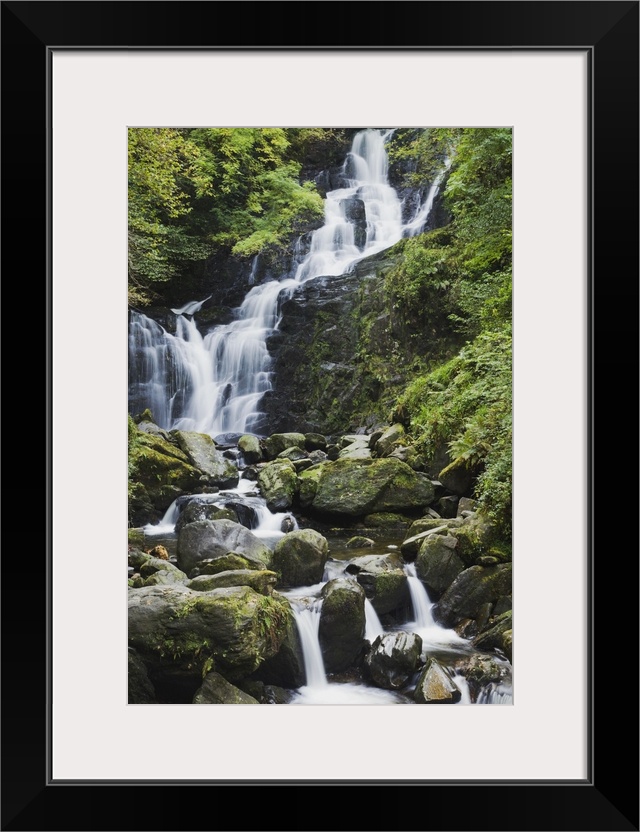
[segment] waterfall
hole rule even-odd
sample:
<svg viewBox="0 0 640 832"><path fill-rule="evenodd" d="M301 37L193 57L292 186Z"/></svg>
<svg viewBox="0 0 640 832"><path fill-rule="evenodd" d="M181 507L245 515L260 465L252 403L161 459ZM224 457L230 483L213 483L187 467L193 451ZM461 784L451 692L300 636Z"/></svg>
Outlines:
<svg viewBox="0 0 640 832"><path fill-rule="evenodd" d="M436 195L439 181L432 186L424 204L410 223L402 224L402 203L387 177L388 162L385 143L393 131L366 129L356 134L342 169L344 187L328 192L325 201L323 226L312 233L309 252L303 257L295 257L298 264L294 276L256 286L257 257L252 262L249 291L231 323L218 326L202 338L193 317L208 299L192 301L172 310L177 317L175 336L140 312L131 312L129 343L129 409L133 414L149 407L158 426L207 433L213 437L228 432L260 432L263 418L259 406L264 394L271 389L271 362L266 341L279 325L280 303L301 283L319 276L340 276L349 271L356 262L418 232L423 227Z"/></svg>
<svg viewBox="0 0 640 832"><path fill-rule="evenodd" d="M328 684L318 636L319 632L321 603L320 599L307 599L306 603L291 603L295 621L300 637L306 676L305 686L311 689L324 688Z"/></svg>
<svg viewBox="0 0 640 832"><path fill-rule="evenodd" d="M430 600L427 592L421 580L417 577L417 573L415 563L408 563L405 567L413 609L415 624L418 629L424 629L431 628L436 626L432 615L431 609L433 605Z"/></svg>
<svg viewBox="0 0 640 832"><path fill-rule="evenodd" d="M369 641L372 644L378 636L384 634L384 630L372 603L365 597L365 639Z"/></svg>

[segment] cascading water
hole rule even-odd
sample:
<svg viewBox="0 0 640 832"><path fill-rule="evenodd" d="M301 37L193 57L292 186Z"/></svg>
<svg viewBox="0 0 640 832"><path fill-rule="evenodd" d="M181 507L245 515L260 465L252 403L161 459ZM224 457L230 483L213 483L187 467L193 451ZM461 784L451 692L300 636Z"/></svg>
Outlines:
<svg viewBox="0 0 640 832"><path fill-rule="evenodd" d="M384 630L377 614L370 600L365 597L365 639L369 641L372 645L377 637L384 634Z"/></svg>
<svg viewBox="0 0 640 832"><path fill-rule="evenodd" d="M391 246L405 236L413 236L424 227L440 185L440 178L433 184L424 203L409 223L402 223L402 203L388 181L388 163L385 143L393 131L366 129L357 133L343 167L344 187L326 193L324 225L312 233L309 252L299 260L294 275L255 286L257 260L253 260L250 281L251 288L231 323L216 327L202 338L192 317L208 299L190 302L172 311L177 315L175 336L140 312L131 312L129 343L129 365L130 375L129 408L133 414L149 408L159 426L207 433L212 436L229 432L259 432L262 420L259 404L265 393L271 389L271 363L266 340L278 327L280 303L301 283L319 276L339 276L347 273L357 261Z"/></svg>
<svg viewBox="0 0 640 832"><path fill-rule="evenodd" d="M415 621L415 625L417 629L426 629L434 627L435 623L431 611L432 605L425 587L417 576L416 566L413 562L405 565L405 568L412 604Z"/></svg>
<svg viewBox="0 0 640 832"><path fill-rule="evenodd" d="M309 599L306 604L292 602L291 606L300 637L306 676L305 686L310 689L324 688L328 684L318 636L319 631L321 603L318 599Z"/></svg>

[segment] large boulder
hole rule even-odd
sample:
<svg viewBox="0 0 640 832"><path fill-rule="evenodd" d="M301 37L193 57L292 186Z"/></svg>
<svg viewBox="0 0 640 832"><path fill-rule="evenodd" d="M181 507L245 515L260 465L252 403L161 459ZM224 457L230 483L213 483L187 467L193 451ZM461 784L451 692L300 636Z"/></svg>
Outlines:
<svg viewBox="0 0 640 832"><path fill-rule="evenodd" d="M429 658L418 680L414 694L415 701L420 704L455 704L461 700L461 692L441 665L434 658Z"/></svg>
<svg viewBox="0 0 640 832"><path fill-rule="evenodd" d="M363 588L367 597L371 602L378 616L389 613L407 606L410 602L410 594L406 575L401 557L396 553L379 555L367 555L355 558L349 561L346 570L349 574L355 575L358 582Z"/></svg>
<svg viewBox="0 0 640 832"><path fill-rule="evenodd" d="M273 512L285 511L292 506L298 486L296 470L292 462L286 458L267 465L258 472L258 485L267 503L268 508Z"/></svg>
<svg viewBox="0 0 640 832"><path fill-rule="evenodd" d="M334 515L344 515L355 517L373 513L423 508L433 500L433 487L429 481L415 472L407 465L396 459L382 459L340 459L322 464L319 475L316 492L311 504L314 511ZM315 469L309 469L308 474Z"/></svg>
<svg viewBox="0 0 640 832"><path fill-rule="evenodd" d="M298 474L298 481L299 503L302 508L306 508L310 506L315 498L318 489L318 485L325 463L321 462L314 465Z"/></svg>
<svg viewBox="0 0 640 832"><path fill-rule="evenodd" d="M310 529L306 529L291 532L279 540L275 546L272 557L272 568L280 574L280 585L292 587L312 585L321 582L324 571L324 567L328 557L329 547L326 538L317 531Z"/></svg>
<svg viewBox="0 0 640 832"><path fill-rule="evenodd" d="M251 696L230 683L222 676L216 672L208 672L205 677L202 684L195 693L192 704L260 704L256 699Z"/></svg>
<svg viewBox="0 0 640 832"><path fill-rule="evenodd" d="M201 485L202 472L190 463L186 455L178 448L159 436L138 432L136 442L131 448L129 460L133 472L132 479L135 485L133 502L148 505L158 512L164 512L178 496L198 489Z"/></svg>
<svg viewBox="0 0 640 832"><path fill-rule="evenodd" d="M272 657L265 660L255 672L252 677L269 685L282 686L286 688L296 688L302 686L305 682L305 673L304 658L298 628L292 613L285 623L283 636L278 652ZM274 593L275 597L280 597L278 593Z"/></svg>
<svg viewBox="0 0 640 832"><path fill-rule="evenodd" d="M416 561L416 570L418 576L426 586L431 597L439 597L453 582L460 573L465 569L465 565L456 552L457 539L449 535L444 536L433 534L422 541Z"/></svg>
<svg viewBox="0 0 640 832"><path fill-rule="evenodd" d="M287 433L274 434L264 440L263 445L264 449L264 453L267 459L274 459L283 451L291 447L295 447L304 448L305 444L305 434L291 432Z"/></svg>
<svg viewBox="0 0 640 832"><path fill-rule="evenodd" d="M180 531L177 544L177 558L179 567L187 574L202 561L227 555L232 552L255 564L260 568L270 568L271 550L244 526L229 520L204 520L189 524Z"/></svg>
<svg viewBox="0 0 640 832"><path fill-rule="evenodd" d="M262 451L259 438L252 434L245 434L238 439L238 447L242 454L244 461L249 465L262 461Z"/></svg>
<svg viewBox="0 0 640 832"><path fill-rule="evenodd" d="M271 595L277 579L276 573L268 570L257 570L235 569L220 572L216 574L198 576L187 583L188 588L202 592L224 587L237 586L248 586L262 595Z"/></svg>
<svg viewBox="0 0 640 832"><path fill-rule="evenodd" d="M511 564L502 564L490 567L473 566L460 573L448 588L433 609L434 618L445 627L453 627L465 618L475 619L481 614L483 606L494 604L501 596L510 595L512 590L512 573Z"/></svg>
<svg viewBox="0 0 640 832"><path fill-rule="evenodd" d="M130 645L136 649L145 663L157 673L179 673L197 675L215 668L231 681L243 678L253 672L267 659L277 654L287 634L287 628L292 615L288 602L280 598L266 597L245 586L222 588L206 592L197 592L182 586L156 586L129 590L128 632Z"/></svg>
<svg viewBox="0 0 640 832"><path fill-rule="evenodd" d="M362 649L365 630L365 592L354 580L339 578L328 582L323 589L319 628L319 639L326 671L330 673L343 671L352 665Z"/></svg>
<svg viewBox="0 0 640 832"><path fill-rule="evenodd" d="M177 430L172 432L179 446L187 456L191 464L205 474L211 484L224 488L235 487L240 479L237 468L217 450L212 438L207 434Z"/></svg>
<svg viewBox="0 0 640 832"><path fill-rule="evenodd" d="M477 477L481 470L481 466L473 464L459 457L441 470L438 475L438 479L447 490L460 497L463 496L470 497Z"/></svg>
<svg viewBox="0 0 640 832"><path fill-rule="evenodd" d="M403 426L399 423L393 425L385 430L375 444L374 448L376 453L380 457L384 457L390 454L399 442L405 439L405 431Z"/></svg>
<svg viewBox="0 0 640 832"><path fill-rule="evenodd" d="M407 683L417 668L422 650L422 639L418 634L404 632L386 633L377 637L365 659L365 663L370 679L375 685L387 689L399 689Z"/></svg>

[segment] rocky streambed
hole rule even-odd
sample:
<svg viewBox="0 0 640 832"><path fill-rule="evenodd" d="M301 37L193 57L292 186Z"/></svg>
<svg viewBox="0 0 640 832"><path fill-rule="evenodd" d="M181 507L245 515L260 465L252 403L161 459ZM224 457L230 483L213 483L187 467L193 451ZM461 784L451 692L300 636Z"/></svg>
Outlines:
<svg viewBox="0 0 640 832"><path fill-rule="evenodd" d="M473 470L431 473L399 425L337 437L297 433L211 437L205 434L159 428L148 411L130 422L130 521L128 558L129 614L129 703L260 704L506 704L512 702L512 587L510 550L472 498Z"/></svg>

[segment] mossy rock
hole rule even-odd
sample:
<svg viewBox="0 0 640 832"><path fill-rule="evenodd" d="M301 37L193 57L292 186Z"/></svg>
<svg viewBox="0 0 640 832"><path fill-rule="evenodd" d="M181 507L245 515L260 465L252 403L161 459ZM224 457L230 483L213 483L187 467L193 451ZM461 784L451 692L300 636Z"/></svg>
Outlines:
<svg viewBox="0 0 640 832"><path fill-rule="evenodd" d="M298 474L298 483L299 503L302 508L310 507L316 495L319 481L323 468L326 463L323 462L303 471Z"/></svg>
<svg viewBox="0 0 640 832"><path fill-rule="evenodd" d="M401 545L401 551L403 556L408 560L415 559L422 545L429 537L442 536L448 536L449 528L446 524L440 524L412 536L407 536Z"/></svg>
<svg viewBox="0 0 640 832"><path fill-rule="evenodd" d="M134 546L140 546L144 545L145 540L145 536L144 532L142 528L129 528L127 533L128 543Z"/></svg>
<svg viewBox="0 0 640 832"><path fill-rule="evenodd" d="M250 434L245 434L238 439L238 446L246 463L249 465L262 461L262 451L259 438L257 436Z"/></svg>
<svg viewBox="0 0 640 832"><path fill-rule="evenodd" d="M438 479L444 486L448 490L459 497L471 497L476 479L483 467L478 464L473 464L461 458L457 458L439 472Z"/></svg>
<svg viewBox="0 0 640 832"><path fill-rule="evenodd" d="M374 448L376 454L380 457L385 457L396 447L399 442L405 440L405 430L402 424L397 423L384 430L376 442Z"/></svg>
<svg viewBox="0 0 640 832"><path fill-rule="evenodd" d="M237 553L229 552L214 558L208 558L201 561L189 572L189 578L193 579L199 575L213 575L230 570L261 570L264 566L261 561L252 561Z"/></svg>
<svg viewBox="0 0 640 832"><path fill-rule="evenodd" d="M412 521L404 515L390 512L379 512L366 515L363 522L366 528L374 528L394 530L397 529L406 529L411 525Z"/></svg>
<svg viewBox="0 0 640 832"><path fill-rule="evenodd" d="M391 613L406 608L410 603L410 596L407 578L402 559L396 552L382 555L366 555L350 560L346 568L347 573L354 575L379 616Z"/></svg>
<svg viewBox="0 0 640 832"><path fill-rule="evenodd" d="M248 586L262 595L271 595L276 584L277 574L269 570L234 569L210 575L199 575L187 583L188 588L198 591L208 591L222 587L237 586Z"/></svg>
<svg viewBox="0 0 640 832"><path fill-rule="evenodd" d="M272 559L272 568L278 572L280 585L292 587L312 585L321 582L329 552L329 547L327 539L317 531L310 529L291 531L278 541L274 548Z"/></svg>
<svg viewBox="0 0 640 832"><path fill-rule="evenodd" d="M145 488L146 497L155 508L165 511L178 494L191 492L198 489L201 483L201 472L196 468L172 454L161 452L154 448L141 444L132 451L131 457L135 472L135 480Z"/></svg>
<svg viewBox="0 0 640 832"><path fill-rule="evenodd" d="M232 488L238 484L239 476L236 466L229 460L225 458L221 452L217 450L212 438L207 434L195 432L177 430L172 432L178 444L187 456L190 463L206 475L210 484L216 485L222 488Z"/></svg>
<svg viewBox="0 0 640 832"><path fill-rule="evenodd" d="M302 448L305 444L305 435L300 433L283 433L272 435L263 441L264 454L267 459L274 459L284 450L291 447L297 447Z"/></svg>
<svg viewBox="0 0 640 832"><path fill-rule="evenodd" d="M494 604L498 598L512 593L512 571L511 564L502 564L497 566L485 568L478 566L473 566L461 572L445 592L433 609L434 616L439 623L448 628L453 627L465 618L477 618L485 604Z"/></svg>
<svg viewBox="0 0 640 832"><path fill-rule="evenodd" d="M206 592L197 592L182 586L156 586L129 590L129 641L150 668L160 675L164 673L203 674L214 667L230 681L241 679L255 671L263 661L277 654L285 638L292 614L288 603L282 599L264 596L245 586L222 588Z"/></svg>
<svg viewBox="0 0 640 832"><path fill-rule="evenodd" d="M354 580L340 578L329 581L322 590L323 599L320 616L319 637L325 668L328 673L342 672L351 666L362 649L366 623L365 614L365 592Z"/></svg>
<svg viewBox="0 0 640 832"><path fill-rule="evenodd" d="M433 500L433 486L404 463L394 459L363 460L349 459L340 459L323 465L319 477L317 491L312 503L313 510L322 513L357 517L378 512L423 508Z"/></svg>
<svg viewBox="0 0 640 832"><path fill-rule="evenodd" d="M188 524L182 528L178 536L177 551L178 566L187 574L202 561L224 556L231 552L242 555L245 559L263 568L269 568L271 560L271 550L258 538L242 525L228 520L206 520Z"/></svg>
<svg viewBox="0 0 640 832"><path fill-rule="evenodd" d="M260 470L258 477L258 484L270 511L277 512L284 511L292 507L298 488L298 478L294 467L291 461L286 458L269 464Z"/></svg>
<svg viewBox="0 0 640 832"><path fill-rule="evenodd" d="M432 535L422 542L416 561L416 569L418 577L423 581L431 598L439 598L465 568L465 564L457 554L457 539L451 536Z"/></svg>

